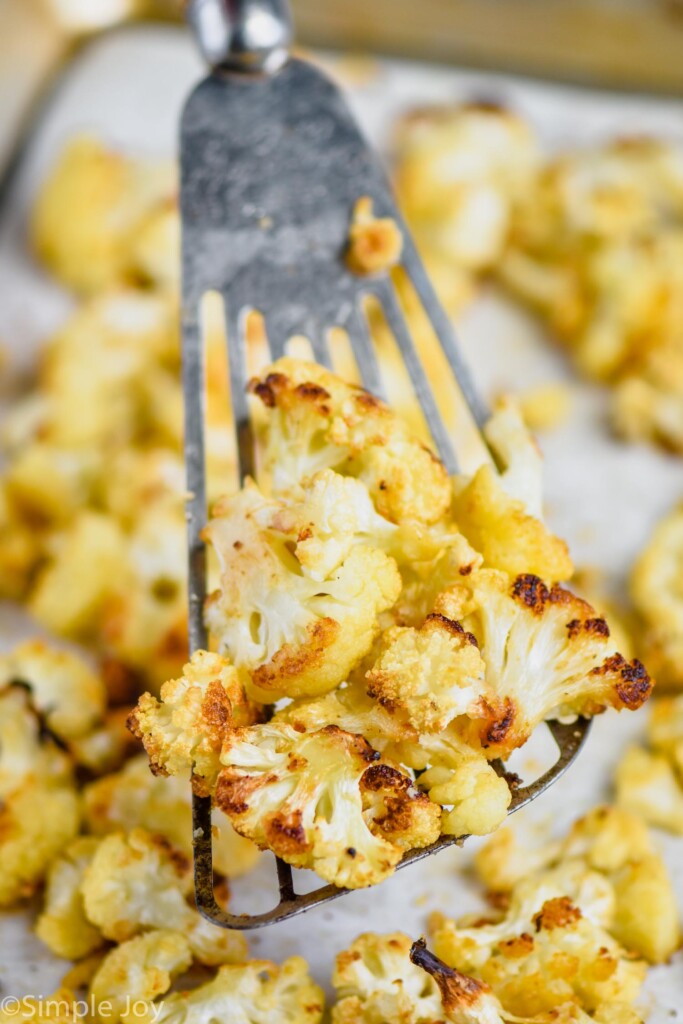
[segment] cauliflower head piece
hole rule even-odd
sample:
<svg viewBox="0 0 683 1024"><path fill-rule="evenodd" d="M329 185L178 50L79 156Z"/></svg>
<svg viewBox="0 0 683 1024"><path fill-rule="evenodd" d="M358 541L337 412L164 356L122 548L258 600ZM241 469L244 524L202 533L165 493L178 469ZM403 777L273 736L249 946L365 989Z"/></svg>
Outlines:
<svg viewBox="0 0 683 1024"><path fill-rule="evenodd" d="M286 1024L320 1024L325 1000L322 989L311 980L305 960L294 955L279 966L269 961L251 960L243 964L222 966L211 980L187 992L174 993L164 1000L157 1019L163 1024L201 1024L208 1021L223 1020L232 1024L268 1024L274 1020Z"/></svg>
<svg viewBox="0 0 683 1024"><path fill-rule="evenodd" d="M144 744L153 772L169 775L192 776L195 791L206 794L211 791L219 771L221 748L228 730L250 724L258 719L258 708L247 698L238 672L228 659L220 655L200 650L194 653L181 678L167 681L161 688L159 699L148 693L143 694L129 718L129 728Z"/></svg>
<svg viewBox="0 0 683 1024"><path fill-rule="evenodd" d="M678 835L683 835L683 788L680 777L666 755L653 752L637 746L628 747L617 768L615 780L617 800L621 806L642 817L650 824Z"/></svg>
<svg viewBox="0 0 683 1024"><path fill-rule="evenodd" d="M126 1024L136 1019L144 1024L153 1024L157 1011L153 1001L168 992L174 980L188 970L192 964L192 954L187 938L180 932L169 930L155 930L128 940L116 946L105 956L90 983L89 994L95 1008L106 1003L107 1016L116 1023ZM147 1014L141 1012L144 1002L150 1006ZM135 1015L129 1012L135 1003Z"/></svg>
<svg viewBox="0 0 683 1024"><path fill-rule="evenodd" d="M94 836L79 836L71 842L51 864L47 874L43 909L36 923L36 935L55 955L65 959L80 960L100 948L105 941L101 931L86 917L81 890L81 885L85 871L99 846L99 839Z"/></svg>
<svg viewBox="0 0 683 1024"><path fill-rule="evenodd" d="M192 890L191 866L189 860L160 836L153 836L141 829L134 829L129 834L115 833L103 838L85 870L80 887L86 917L108 939L122 943L139 933L150 929L175 930L184 934L194 957L201 963L211 965L239 962L246 957L246 941L241 933L220 930L211 926L186 901Z"/></svg>
<svg viewBox="0 0 683 1024"><path fill-rule="evenodd" d="M324 693L340 683L368 651L379 629L378 616L392 605L401 589L400 577L394 560L377 547L353 543L355 533L363 528L357 517L372 511L355 505L352 499L335 510L327 504L323 513L314 482L312 504L288 506L286 500L265 498L252 482L238 494L221 502L204 533L218 557L221 572L219 589L208 598L205 617L210 630L238 667L247 669L260 692L295 697ZM350 518L340 531L333 520L346 518Z"/></svg>
<svg viewBox="0 0 683 1024"><path fill-rule="evenodd" d="M131 243L153 210L175 196L175 173L171 162L133 160L107 148L94 137L82 135L76 137L66 146L42 187L33 210L30 229L33 245L39 257L64 284L81 292L93 292L131 275L136 268L131 265Z"/></svg>
<svg viewBox="0 0 683 1024"><path fill-rule="evenodd" d="M643 629L641 645L659 685L672 690L683 688L683 575L683 505L667 515L656 527L650 539L636 561L630 580L630 592Z"/></svg>
<svg viewBox="0 0 683 1024"><path fill-rule="evenodd" d="M100 677L94 673L82 658L70 652L53 648L40 640L32 640L21 644L0 658L0 690L12 684L21 683L29 688L32 704L50 731L63 741L84 736L103 718L106 704L106 689Z"/></svg>
<svg viewBox="0 0 683 1024"><path fill-rule="evenodd" d="M433 940L435 953L448 964L488 984L507 1012L526 1018L546 1013L565 1003L589 1013L615 1002L630 1004L637 998L647 969L644 961L634 960L606 930L589 916L590 906L580 907L561 891L561 881L554 878L522 882L511 895L507 911L496 919L470 924L437 919ZM597 891L600 899L603 894L602 888Z"/></svg>
<svg viewBox="0 0 683 1024"><path fill-rule="evenodd" d="M497 570L482 569L460 580L437 600L436 611L458 622L476 638L486 669L489 717L483 724L473 723L475 736L491 756L503 756L524 743L539 722L553 715L577 714L594 715L607 707L635 709L641 706L650 694L653 685L642 663L635 659L629 662L613 648L606 620L596 617L590 605L556 585L549 587L538 577L526 573L513 578Z"/></svg>
<svg viewBox="0 0 683 1024"><path fill-rule="evenodd" d="M382 402L361 388L345 383L318 364L284 358L270 366L261 376L250 381L250 391L259 397L268 412L264 468L271 474L274 493L296 490L300 483L324 468L331 468L342 474L357 477L366 484L378 512L393 522L412 519L427 523L435 522L445 514L450 504L450 487L446 470L430 449L412 437L399 418Z"/></svg>
<svg viewBox="0 0 683 1024"><path fill-rule="evenodd" d="M457 715L477 714L479 702L484 694L485 667L473 636L465 632L460 624L437 614L430 614L419 629L411 627L393 627L385 632L380 640L378 657L365 676L368 694L389 709L397 708L404 711L409 722L420 732L440 732Z"/></svg>
<svg viewBox="0 0 683 1024"><path fill-rule="evenodd" d="M362 736L347 733L333 725L304 734L281 720L234 732L226 740L221 757L224 767L216 783L215 802L229 816L236 830L296 867L313 868L323 879L341 887L357 888L373 884L390 875L406 849L430 845L438 837L440 810L418 791L409 777L382 759Z"/></svg>
<svg viewBox="0 0 683 1024"><path fill-rule="evenodd" d="M489 462L481 466L472 478L455 477L453 512L460 529L473 547L483 555L485 565L513 574L532 573L556 582L569 579L574 570L565 542L554 536L544 524L542 516L542 457L515 404L508 400L501 403L484 428L484 434L503 469L499 474Z"/></svg>
<svg viewBox="0 0 683 1024"><path fill-rule="evenodd" d="M337 1000L332 1008L331 1024L427 1024L438 1021L451 1022L455 1024L502 1024L501 1007L486 986L442 964L424 950L422 943L415 943L405 934L397 932L388 934L364 933L337 956L332 979Z"/></svg>
<svg viewBox="0 0 683 1024"><path fill-rule="evenodd" d="M44 785L70 783L72 776L72 765L68 756L52 738L44 735L40 719L33 706L29 692L23 686L13 685L0 692L0 800L10 795L24 784L30 782L38 782Z"/></svg>
<svg viewBox="0 0 683 1024"><path fill-rule="evenodd" d="M42 882L51 863L77 834L80 822L80 812L78 794L72 786L29 779L19 788L6 797L0 807L0 907L9 907L32 895Z"/></svg>
<svg viewBox="0 0 683 1024"><path fill-rule="evenodd" d="M149 832L163 836L189 859L192 855L192 827L191 792L183 775L165 777L153 775L146 756L140 755L130 759L119 772L110 774L87 785L83 792L84 818L87 829L98 837L120 830L127 831L140 827ZM253 843L237 834L223 815L216 812L214 824L213 862L215 870L226 877L237 877L249 871L255 864L260 853Z"/></svg>
<svg viewBox="0 0 683 1024"><path fill-rule="evenodd" d="M508 896L526 879L532 884L554 884L597 923L606 928L624 947L651 963L664 963L679 945L681 933L673 886L665 865L655 848L643 819L619 806L598 806L576 821L565 837L538 846L520 841L515 830L500 829L475 856L477 873L490 891Z"/></svg>

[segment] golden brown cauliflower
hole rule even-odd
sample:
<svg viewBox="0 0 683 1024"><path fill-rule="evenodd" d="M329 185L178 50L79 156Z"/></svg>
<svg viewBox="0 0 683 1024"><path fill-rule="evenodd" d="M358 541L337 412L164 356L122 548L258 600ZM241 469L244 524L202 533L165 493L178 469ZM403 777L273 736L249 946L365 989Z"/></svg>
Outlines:
<svg viewBox="0 0 683 1024"><path fill-rule="evenodd" d="M395 561L378 548L362 541L364 531L373 528L373 511L364 487L355 480L353 488L335 486L344 479L333 474L312 480L310 501L292 502L264 497L253 482L236 495L221 501L204 533L220 560L220 588L207 599L206 618L210 630L238 668L246 668L259 690L273 697L322 694L341 682L369 649L379 629L378 616L396 601L401 584Z"/></svg>
<svg viewBox="0 0 683 1024"><path fill-rule="evenodd" d="M537 147L532 130L518 115L492 104L472 103L463 105L425 107L411 112L399 121L396 137L396 183L399 201L436 288L447 309L455 314L471 295L476 275L495 265L500 258L509 228L511 209L515 201L528 188L537 160Z"/></svg>
<svg viewBox="0 0 683 1024"><path fill-rule="evenodd" d="M99 966L90 984L89 995L96 1010L101 1007L101 1016L105 1015L116 1024L137 1020L145 1024L152 1024L156 1018L154 1000L168 992L175 979L186 971L192 965L192 955L187 938L180 932L169 930L154 930L126 941L110 950ZM149 1004L149 1012L142 1013L144 1003ZM134 1004L136 1012L134 1018L130 1011Z"/></svg>
<svg viewBox="0 0 683 1024"><path fill-rule="evenodd" d="M177 992L164 999L155 1018L161 1024L206 1024L219 1020L232 1024L266 1024L270 1021L276 1021L280 1024L319 1024L323 1014L324 996L321 988L311 980L305 960L295 955L284 961L281 966L265 960L251 960L243 964L222 966L211 980L187 992Z"/></svg>
<svg viewBox="0 0 683 1024"><path fill-rule="evenodd" d="M201 650L194 653L181 678L168 681L162 686L159 699L148 693L141 696L129 719L130 730L142 740L150 760L152 770L160 774L180 775L188 779L191 773L196 792L207 793L213 788L220 766L220 752L228 731L254 722L258 716L258 708L247 699L239 674L229 660L220 655Z"/></svg>
<svg viewBox="0 0 683 1024"><path fill-rule="evenodd" d="M331 1024L434 1024L438 1021L456 1024L502 1024L501 1007L485 985L442 964L437 968L438 960L404 934L399 932L387 934L365 933L357 937L350 946L337 956L332 981L338 998L332 1009Z"/></svg>
<svg viewBox="0 0 683 1024"><path fill-rule="evenodd" d="M393 872L405 849L429 845L438 838L440 810L416 789L410 777L383 760L362 736L349 734L333 724L306 734L279 720L268 724L235 731L226 737L221 759L225 766L216 783L215 798L217 805L229 816L236 830L295 866L313 868L325 881L354 889L379 882Z"/></svg>
<svg viewBox="0 0 683 1024"><path fill-rule="evenodd" d="M674 892L665 864L657 852L643 820L621 807L598 806L575 822L566 836L540 846L520 841L516 832L509 828L500 829L476 855L477 872L490 891L506 899L525 878L536 884L552 882L582 908L587 897L586 911L625 947L652 963L664 963L680 944L681 930Z"/></svg>
<svg viewBox="0 0 683 1024"><path fill-rule="evenodd" d="M680 158L675 148L649 139L627 139L561 156L546 165L518 204L509 245L498 268L505 283L519 296L535 308L572 353L581 372L614 384L613 421L618 432L630 440L647 439L680 452L683 441L683 355L680 330L683 283L681 264L683 245Z"/></svg>
<svg viewBox="0 0 683 1024"><path fill-rule="evenodd" d="M377 658L365 676L368 694L389 710L402 709L408 720L419 732L440 732L455 717L461 715L478 716L479 703L485 692L484 683L485 667L473 636L465 632L460 624L438 614L431 614L419 629L408 627L394 627L384 632L380 638Z"/></svg>
<svg viewBox="0 0 683 1024"><path fill-rule="evenodd" d="M246 956L246 941L241 932L217 929L204 919L186 900L192 891L191 861L160 836L154 836L141 829L134 829L129 834L115 833L103 838L85 868L80 887L86 919L98 928L105 938L121 943L141 932L151 929L171 929L184 933L194 957L198 962L210 965L239 962Z"/></svg>
<svg viewBox="0 0 683 1024"><path fill-rule="evenodd" d="M532 573L556 582L569 579L574 571L566 544L550 532L542 521L542 457L533 439L526 429L516 405L508 401L500 404L484 428L484 434L503 469L499 475L490 463L483 464L471 478L455 477L453 513L462 532L475 549L481 553L486 565L516 575L523 572Z"/></svg>
<svg viewBox="0 0 683 1024"><path fill-rule="evenodd" d="M103 683L82 658L70 652L51 647L41 640L30 640L19 645L0 658L0 691L13 684L19 683L29 688L32 705L50 731L62 740L77 739L88 733L103 718L106 701L106 691Z"/></svg>
<svg viewBox="0 0 683 1024"><path fill-rule="evenodd" d="M32 895L42 881L52 861L77 834L80 822L78 795L73 787L53 782L35 781L29 780L5 798L0 807L0 907L8 907Z"/></svg>
<svg viewBox="0 0 683 1024"><path fill-rule="evenodd" d="M137 268L132 260L131 247L137 232L144 229L146 220L156 208L164 206L175 193L175 172L171 161L132 160L107 148L93 137L82 135L74 138L64 150L40 192L32 214L31 233L33 244L41 259L62 282L79 291L91 292L132 275Z"/></svg>
<svg viewBox="0 0 683 1024"><path fill-rule="evenodd" d="M349 232L346 262L350 269L359 275L370 274L388 270L399 262L403 244L402 234L395 221L390 218L378 218L374 216L372 200L366 196L360 198L355 204Z"/></svg>
<svg viewBox="0 0 683 1024"><path fill-rule="evenodd" d="M590 889L579 906L563 893L561 883L554 879L531 879L521 882L511 894L508 908L490 919L458 924L437 916L433 938L435 953L449 965L474 976L489 985L506 1011L525 1018L549 1012L567 1003L590 1013L614 1003L632 1004L638 995L646 972L645 962L634 959L594 918Z"/></svg>
<svg viewBox="0 0 683 1024"><path fill-rule="evenodd" d="M640 661L627 662L612 646L606 620L596 617L590 605L558 586L548 587L540 578L526 573L513 578L497 570L481 569L463 578L437 600L436 611L456 621L476 638L485 666L490 718L481 726L474 722L475 735L491 756L505 755L526 741L536 724L552 715L595 714L608 707L634 709L640 707L649 695L653 684Z"/></svg>
<svg viewBox="0 0 683 1024"><path fill-rule="evenodd" d="M435 522L445 514L450 504L449 480L444 466L428 448L413 438L393 412L379 400L362 389L345 383L317 364L283 357L272 365L257 379L250 381L250 391L259 397L268 412L268 419L264 462L276 493L296 490L302 482L324 468L331 468L342 474L357 477L366 484L379 514L394 522L411 519L427 523Z"/></svg>
<svg viewBox="0 0 683 1024"><path fill-rule="evenodd" d="M147 757L140 755L129 760L119 772L107 775L87 785L83 791L84 819L87 829L96 835L105 835L118 830L128 831L140 827L154 834L161 834L188 857L192 858L192 832L191 791L184 774L167 777L156 776L151 772ZM254 844L238 835L223 815L216 813L214 824L213 862L216 872L229 877L236 877L250 870L260 855Z"/></svg>
<svg viewBox="0 0 683 1024"><path fill-rule="evenodd" d="M683 566L683 505L667 515L656 527L650 539L636 561L631 576L630 591L642 628L642 648L659 686L668 689L683 689Z"/></svg>
<svg viewBox="0 0 683 1024"><path fill-rule="evenodd" d="M67 959L79 960L100 948L105 941L100 929L90 922L85 913L81 885L86 868L92 859L99 846L99 839L93 836L78 836L51 863L47 876L43 910L36 923L36 934L55 955Z"/></svg>
<svg viewBox="0 0 683 1024"><path fill-rule="evenodd" d="M640 815L649 823L678 835L683 835L683 787L679 773L666 755L632 745L625 752L617 768L615 778L617 800L620 805Z"/></svg>

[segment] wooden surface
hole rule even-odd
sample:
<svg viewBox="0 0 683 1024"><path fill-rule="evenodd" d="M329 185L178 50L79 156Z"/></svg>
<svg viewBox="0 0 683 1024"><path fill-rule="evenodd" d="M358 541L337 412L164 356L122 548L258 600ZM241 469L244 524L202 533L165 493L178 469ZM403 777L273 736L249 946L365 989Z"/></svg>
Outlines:
<svg viewBox="0 0 683 1024"><path fill-rule="evenodd" d="M683 3L676 0L483 0L292 0L298 39L310 45L393 54L611 86L617 88L640 88L683 95Z"/></svg>

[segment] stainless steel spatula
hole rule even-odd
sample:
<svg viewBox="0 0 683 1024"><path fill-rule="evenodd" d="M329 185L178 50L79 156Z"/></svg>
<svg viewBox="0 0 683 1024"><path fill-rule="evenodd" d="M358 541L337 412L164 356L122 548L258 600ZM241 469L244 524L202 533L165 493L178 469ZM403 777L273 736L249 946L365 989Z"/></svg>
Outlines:
<svg viewBox="0 0 683 1024"><path fill-rule="evenodd" d="M263 314L272 360L281 356L291 335L306 336L319 363L330 365L328 331L335 326L347 330L362 381L371 392L382 394L381 374L362 306L368 294L379 300L439 453L450 473L458 469L454 448L441 416L389 274L360 277L348 270L343 258L352 210L360 196L370 196L377 216L394 218L404 237L402 264L422 304L474 420L481 428L488 414L470 382L449 321L436 298L377 159L361 135L338 89L314 66L288 56L290 25L285 0L191 0L187 12L204 56L213 69L187 100L181 126L181 203L183 244L182 333L187 466L190 575L189 600L190 649L207 647L202 612L206 589L204 545L199 536L207 518L204 455L203 368L200 304L207 291L219 292L225 305L231 390L241 478L253 472L253 445L247 401L245 318L252 310ZM305 895L295 894L290 866L277 861L281 902L268 913L251 916L226 913L216 903L213 884L210 798L194 796L193 812L196 903L201 912L220 926L245 929L277 922L344 893L330 884ZM560 753L556 764L538 780L513 792L511 812L536 797L558 778L578 754L589 724L581 720L571 725L548 723ZM444 835L430 847L405 853L401 867L460 840Z"/></svg>

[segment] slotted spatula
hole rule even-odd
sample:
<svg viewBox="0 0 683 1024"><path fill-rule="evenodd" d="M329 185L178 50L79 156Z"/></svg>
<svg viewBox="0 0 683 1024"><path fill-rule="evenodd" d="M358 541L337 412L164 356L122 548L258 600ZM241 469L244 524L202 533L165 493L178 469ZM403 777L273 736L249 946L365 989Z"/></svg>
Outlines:
<svg viewBox="0 0 683 1024"><path fill-rule="evenodd" d="M343 258L352 210L360 196L371 197L376 216L393 218L403 234L402 264L427 314L458 386L479 428L488 414L472 385L448 319L437 300L377 158L360 133L339 91L320 70L287 54L292 29L285 0L189 0L188 16L203 54L213 71L194 90L184 108L181 129L181 204L183 243L182 330L189 538L189 619L191 651L207 646L202 610L206 592L205 550L199 535L207 520L204 448L204 382L200 304L207 291L219 292L225 307L231 392L241 478L253 473L254 451L247 401L246 316L254 310L263 315L272 360L280 357L290 336L305 335L318 362L330 367L329 329L341 326L348 334L364 387L376 394L383 393L381 376L362 302L369 295L379 300L438 451L450 474L457 470L455 450L442 419L389 273L360 278L348 269ZM277 922L345 893L331 884L304 895L296 895L290 866L277 860L280 901L269 913L236 916L220 908L214 895L210 798L193 796L195 886L197 905L202 914L222 927L246 929ZM581 719L572 724L547 723L560 753L554 766L533 783L513 790L511 813L539 795L561 775L578 754L589 724ZM463 839L444 835L430 847L406 852L400 868Z"/></svg>

